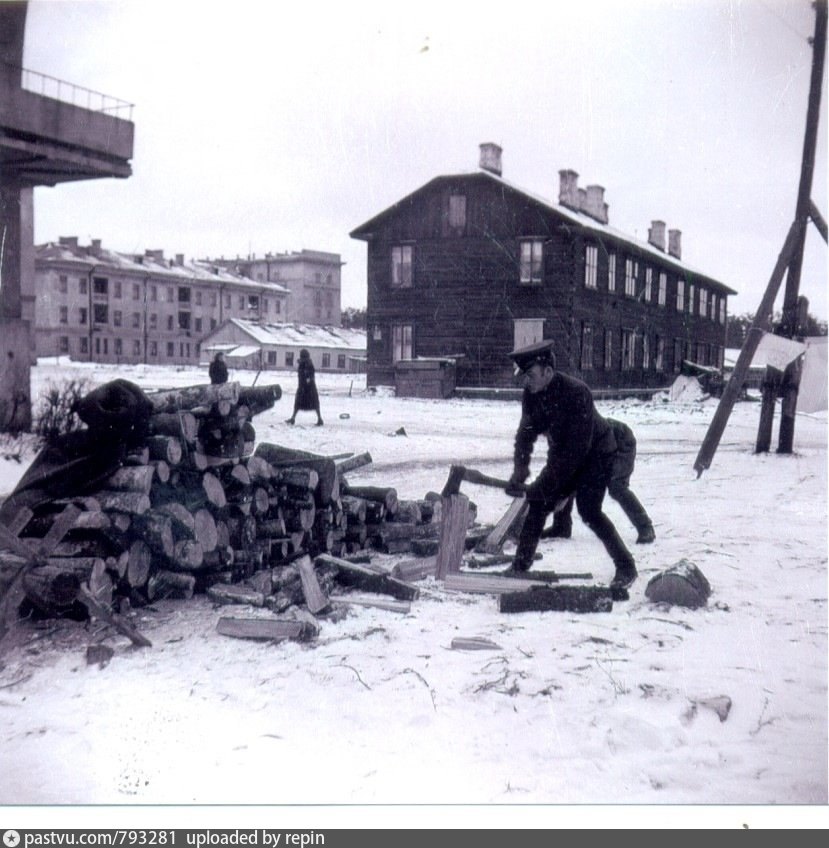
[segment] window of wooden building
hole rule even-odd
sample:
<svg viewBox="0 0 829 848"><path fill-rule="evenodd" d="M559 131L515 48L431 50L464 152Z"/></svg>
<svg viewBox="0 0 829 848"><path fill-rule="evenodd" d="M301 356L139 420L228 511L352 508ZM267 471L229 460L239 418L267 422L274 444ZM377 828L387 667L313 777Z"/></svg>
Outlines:
<svg viewBox="0 0 829 848"><path fill-rule="evenodd" d="M590 323L583 322L581 336L581 370L593 370L593 327Z"/></svg>
<svg viewBox="0 0 829 848"><path fill-rule="evenodd" d="M346 369L346 356L343 354L338 354L337 363L337 369Z"/></svg>
<svg viewBox="0 0 829 848"><path fill-rule="evenodd" d="M59 323L64 324L68 324L68 306L59 306Z"/></svg>
<svg viewBox="0 0 829 848"><path fill-rule="evenodd" d="M463 230L466 225L466 196L461 194L452 194L449 196L448 217L448 226L454 230Z"/></svg>
<svg viewBox="0 0 829 848"><path fill-rule="evenodd" d="M635 331L631 329L622 329L621 334L621 364L622 370L629 370L635 368Z"/></svg>
<svg viewBox="0 0 829 848"><path fill-rule="evenodd" d="M514 319L514 332L513 345L514 349L519 349L542 340L543 338L544 318L529 318L527 319Z"/></svg>
<svg viewBox="0 0 829 848"><path fill-rule="evenodd" d="M538 285L542 283L543 260L543 241L538 239L520 241L520 273L519 280L522 285Z"/></svg>
<svg viewBox="0 0 829 848"><path fill-rule="evenodd" d="M707 290L700 286L699 293L699 315L702 317L708 317L708 294Z"/></svg>
<svg viewBox="0 0 829 848"><path fill-rule="evenodd" d="M631 297L636 297L636 283L638 275L638 262L630 258L626 260L625 267L625 295Z"/></svg>
<svg viewBox="0 0 829 848"><path fill-rule="evenodd" d="M398 245L392 247L391 255L392 269L391 284L395 287L412 287L412 245Z"/></svg>
<svg viewBox="0 0 829 848"><path fill-rule="evenodd" d="M685 305L685 284L683 280L677 280L676 307L676 311L680 312L684 311Z"/></svg>
<svg viewBox="0 0 829 848"><path fill-rule="evenodd" d="M413 334L413 329L411 324L396 324L392 326L393 350L393 361L412 360L413 346L412 342Z"/></svg>
<svg viewBox="0 0 829 848"><path fill-rule="evenodd" d="M604 369L609 371L612 367L613 343L613 330L607 329L604 333Z"/></svg>
<svg viewBox="0 0 829 848"><path fill-rule="evenodd" d="M653 269L649 266L645 268L644 301L648 303L652 302L653 276Z"/></svg>
<svg viewBox="0 0 829 848"><path fill-rule="evenodd" d="M62 354L66 354L70 352L69 339L67 336L59 336L59 352Z"/></svg>
<svg viewBox="0 0 829 848"><path fill-rule="evenodd" d="M666 306L667 284L667 276L665 272L660 272L659 277L657 302L659 306Z"/></svg>
<svg viewBox="0 0 829 848"><path fill-rule="evenodd" d="M674 358L673 369L676 373L680 371L684 355L684 341L680 338L674 338Z"/></svg>
<svg viewBox="0 0 829 848"><path fill-rule="evenodd" d="M687 302L688 313L692 314L694 313L695 295L695 284L689 284L688 291L688 304Z"/></svg>
<svg viewBox="0 0 829 848"><path fill-rule="evenodd" d="M584 283L586 288L597 289L598 254L598 248L592 244L585 247L585 274Z"/></svg>
<svg viewBox="0 0 829 848"><path fill-rule="evenodd" d="M331 357L330 353L322 353L322 368L330 368L331 362Z"/></svg>
<svg viewBox="0 0 829 848"><path fill-rule="evenodd" d="M647 333L644 333L642 341L642 365L643 369L648 370L650 367L650 338Z"/></svg>
<svg viewBox="0 0 829 848"><path fill-rule="evenodd" d="M608 256L608 292L616 292L616 254L612 252Z"/></svg>
<svg viewBox="0 0 829 848"><path fill-rule="evenodd" d="M664 339L659 336L655 336L655 347L654 366L656 370L660 372L664 370Z"/></svg>

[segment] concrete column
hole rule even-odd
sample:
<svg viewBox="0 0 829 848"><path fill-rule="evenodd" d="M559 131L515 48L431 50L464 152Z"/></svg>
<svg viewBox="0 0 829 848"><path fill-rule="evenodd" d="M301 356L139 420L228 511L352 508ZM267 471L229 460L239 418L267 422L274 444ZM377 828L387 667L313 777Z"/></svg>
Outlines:
<svg viewBox="0 0 829 848"><path fill-rule="evenodd" d="M13 432L31 429L30 369L33 355L30 320L33 316L34 302L33 218L32 209L32 188L23 187L6 173L0 172L0 432Z"/></svg>

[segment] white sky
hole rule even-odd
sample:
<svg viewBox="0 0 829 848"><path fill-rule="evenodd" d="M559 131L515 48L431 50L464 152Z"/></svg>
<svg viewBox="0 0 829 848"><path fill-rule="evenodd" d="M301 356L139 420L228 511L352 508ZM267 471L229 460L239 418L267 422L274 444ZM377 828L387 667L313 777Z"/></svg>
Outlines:
<svg viewBox="0 0 829 848"><path fill-rule="evenodd" d="M30 0L24 61L26 67L133 102L136 136L132 177L40 188L35 191L35 236L38 243L67 235L100 239L112 249L137 252L157 248L194 257L318 249L342 254L344 307L365 305L365 244L348 238L349 231L439 174L477 169L481 141L503 146L503 177L529 191L557 201L559 169L574 168L582 184L602 184L612 225L645 241L653 218L682 231L683 259L741 292L729 302L732 314L756 311L794 215L805 127L815 15L809 0L581 0L569 4L515 0L509 3L419 2L414 9L390 3L187 2ZM826 245L810 225L801 285L816 317L827 318ZM828 219L827 190L826 81L812 199Z"/></svg>

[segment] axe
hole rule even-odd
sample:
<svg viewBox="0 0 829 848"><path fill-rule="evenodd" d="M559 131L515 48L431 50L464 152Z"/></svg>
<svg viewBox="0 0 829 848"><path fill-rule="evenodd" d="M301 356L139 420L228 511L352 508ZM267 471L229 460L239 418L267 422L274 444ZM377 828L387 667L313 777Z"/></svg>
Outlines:
<svg viewBox="0 0 829 848"><path fill-rule="evenodd" d="M470 468L460 465L452 465L445 485L441 493L442 497L446 497L459 493L461 482L466 481L505 490L509 488L517 488L507 480L492 477Z"/></svg>

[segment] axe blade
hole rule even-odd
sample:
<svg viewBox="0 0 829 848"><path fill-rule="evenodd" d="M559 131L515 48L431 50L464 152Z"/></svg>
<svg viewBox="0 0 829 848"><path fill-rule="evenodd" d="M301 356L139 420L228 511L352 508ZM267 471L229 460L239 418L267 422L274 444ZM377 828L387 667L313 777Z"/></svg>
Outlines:
<svg viewBox="0 0 829 848"><path fill-rule="evenodd" d="M451 495L459 494L460 486L465 477L466 469L463 465L451 465L449 475L441 493L441 497L447 497Z"/></svg>

